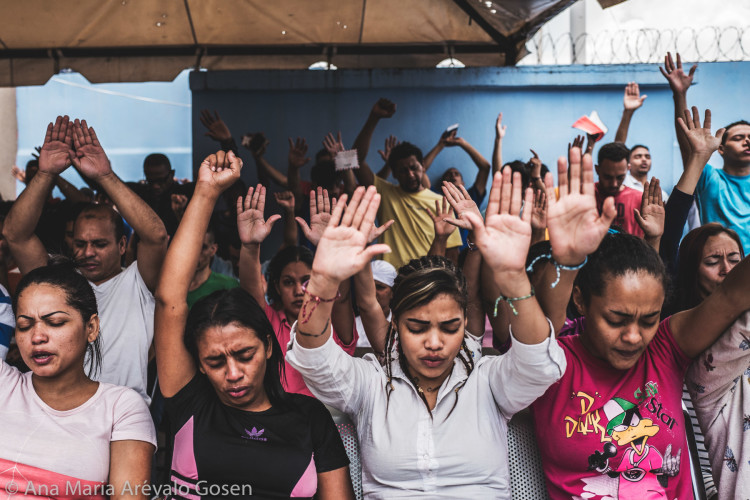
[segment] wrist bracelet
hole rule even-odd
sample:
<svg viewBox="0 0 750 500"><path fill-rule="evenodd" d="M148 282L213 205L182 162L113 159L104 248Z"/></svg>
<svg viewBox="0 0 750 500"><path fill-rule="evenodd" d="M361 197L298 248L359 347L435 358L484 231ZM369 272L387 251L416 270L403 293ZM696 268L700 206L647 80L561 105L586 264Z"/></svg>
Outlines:
<svg viewBox="0 0 750 500"><path fill-rule="evenodd" d="M511 298L501 295L497 298L495 302L494 313L494 317L497 317L498 308L500 302L507 302L514 316L518 316L518 312L512 303L519 301L531 298L535 296L535 291L532 285L530 294L520 297Z"/></svg>
<svg viewBox="0 0 750 500"><path fill-rule="evenodd" d="M320 303L327 303L336 301L342 296L338 290L336 296L330 299L325 299L308 292L307 287L309 280L304 282L301 286L303 293L309 295L310 299L309 301L303 303L300 313L300 323L304 324L308 321L315 310ZM314 306L307 312L307 305L314 301Z"/></svg>
<svg viewBox="0 0 750 500"><path fill-rule="evenodd" d="M526 269L527 272L532 272L535 264L542 259L546 259L554 265L556 272L556 280L551 284L550 288L555 288L559 283L561 276L561 270L570 271L578 271L588 262L588 256L586 256L582 263L575 266L567 266L557 263L550 253L540 255L533 259Z"/></svg>
<svg viewBox="0 0 750 500"><path fill-rule="evenodd" d="M474 243L471 240L467 239L467 248L468 250L473 252L478 250L478 246Z"/></svg>

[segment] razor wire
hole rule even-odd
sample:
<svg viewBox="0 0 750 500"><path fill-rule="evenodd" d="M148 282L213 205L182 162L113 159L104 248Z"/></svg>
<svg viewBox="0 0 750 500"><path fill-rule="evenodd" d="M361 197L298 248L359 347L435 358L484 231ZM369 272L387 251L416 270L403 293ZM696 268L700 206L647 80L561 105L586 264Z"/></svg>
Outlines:
<svg viewBox="0 0 750 500"><path fill-rule="evenodd" d="M683 60L693 62L750 61L750 26L740 27L720 27L708 26L700 28L619 30L580 34L564 33L556 36L541 30L527 42L526 48L529 53L519 64L523 65L607 64L662 63L667 52L679 52Z"/></svg>

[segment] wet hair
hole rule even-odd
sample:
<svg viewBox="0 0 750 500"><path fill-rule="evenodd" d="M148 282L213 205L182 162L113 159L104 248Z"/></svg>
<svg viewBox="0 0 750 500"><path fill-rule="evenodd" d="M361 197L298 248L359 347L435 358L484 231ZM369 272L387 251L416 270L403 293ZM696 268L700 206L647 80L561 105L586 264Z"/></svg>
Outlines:
<svg viewBox="0 0 750 500"><path fill-rule="evenodd" d="M266 350L271 345L272 355L266 362L263 384L264 389L272 405L282 404L287 401L287 393L283 390L282 379L285 375L284 368L284 358L273 328L264 311L249 293L240 287L224 290L219 290L197 301L190 310L187 319L184 340L185 345L197 366L200 366L198 344L203 334L210 328L236 324L251 331L262 343Z"/></svg>
<svg viewBox="0 0 750 500"><path fill-rule="evenodd" d="M731 128L736 126L743 125L750 126L750 122L749 122L745 120L740 120L731 123L727 125L721 139L721 145L725 145L727 140L729 136L729 132Z"/></svg>
<svg viewBox="0 0 750 500"><path fill-rule="evenodd" d="M109 219L114 228L115 234L115 242L119 242L126 235L124 223L122 217L111 206L103 204L92 204L94 203L81 207L79 214L76 218L76 222L83 219Z"/></svg>
<svg viewBox="0 0 750 500"><path fill-rule="evenodd" d="M683 239L679 247L678 262L678 271L675 281L674 312L690 309L700 304L702 300L698 286L698 271L703 255L704 248L709 238L721 234L725 234L734 240L737 244L742 258L744 258L744 251L741 240L736 232L717 223L707 223L689 232Z"/></svg>
<svg viewBox="0 0 750 500"><path fill-rule="evenodd" d="M441 256L425 256L418 259L414 259L400 268L393 286L393 294L390 304L393 320L386 337L385 355L386 359L385 365L387 378L386 387L388 400L393 389L392 378L393 347L396 346L400 366L406 376L410 378L407 363L397 336L397 330L393 325L405 312L429 303L440 295L448 295L456 301L465 315L467 306L467 286L463 273L448 259ZM458 357L464 365L468 375L474 370L473 356L463 337ZM420 397L430 412L426 398L416 382L412 380ZM458 402L458 392L463 383L455 389L456 398L448 417Z"/></svg>
<svg viewBox="0 0 750 500"><path fill-rule="evenodd" d="M601 164L603 160L609 160L616 163L625 160L629 160L630 151L625 144L618 142L613 142L604 145L598 150L597 163Z"/></svg>
<svg viewBox="0 0 750 500"><path fill-rule="evenodd" d="M90 283L78 272L75 263L71 260L62 256L51 256L47 265L35 269L24 275L17 286L12 305L15 315L18 311L18 299L26 288L33 285L49 285L57 288L64 292L66 303L80 313L85 325L93 316L98 314L97 301ZM88 343L86 349L88 369L87 373L89 377L95 376L101 369L101 332L94 342Z"/></svg>
<svg viewBox="0 0 750 500"><path fill-rule="evenodd" d="M580 291L585 304L589 304L592 296L602 296L610 279L620 277L631 272L645 272L651 275L661 283L666 296L669 283L665 267L658 253L641 238L625 233L608 233L604 238L596 251L588 256L588 262L579 272L575 280L574 286L578 287Z"/></svg>
<svg viewBox="0 0 750 500"><path fill-rule="evenodd" d="M283 270L289 263L296 262L302 262L312 268L313 258L313 254L308 248L300 246L291 246L280 250L272 259L268 268L268 281L267 294L272 303L277 306L281 306L281 297L276 288L280 281Z"/></svg>
<svg viewBox="0 0 750 500"><path fill-rule="evenodd" d="M423 159L423 155L421 150L413 144L408 142L402 142L394 147L391 151L388 161L395 173L395 166L397 162L411 156L415 156L418 162L422 165Z"/></svg>
<svg viewBox="0 0 750 500"><path fill-rule="evenodd" d="M148 167L162 166L166 166L167 169L171 171L172 169L171 164L167 156L163 154L159 153L152 153L147 156L144 160L143 166L144 170Z"/></svg>

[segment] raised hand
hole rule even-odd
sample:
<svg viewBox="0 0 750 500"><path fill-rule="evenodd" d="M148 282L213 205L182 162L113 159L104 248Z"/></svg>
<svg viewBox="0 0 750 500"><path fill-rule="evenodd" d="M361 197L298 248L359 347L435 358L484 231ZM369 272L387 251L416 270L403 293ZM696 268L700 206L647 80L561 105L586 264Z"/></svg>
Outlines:
<svg viewBox="0 0 750 500"><path fill-rule="evenodd" d="M496 138L501 139L505 136L507 130L507 126L503 125L502 124L503 113L501 111L498 115L496 122L495 128L496 134Z"/></svg>
<svg viewBox="0 0 750 500"><path fill-rule="evenodd" d="M378 227L374 223L373 225L368 238L368 243L371 243L381 236L381 235L393 225L394 221L395 220L391 219L384 224Z"/></svg>
<svg viewBox="0 0 750 500"><path fill-rule="evenodd" d="M181 194L171 194L170 199L170 204L172 211L177 219L181 220L183 216L187 206L188 202L188 196Z"/></svg>
<svg viewBox="0 0 750 500"><path fill-rule="evenodd" d="M692 83L695 72L697 68L697 64L694 64L687 75L683 70L680 54L676 53L676 63L673 61L671 53L668 52L665 58L664 68L659 68L661 72L667 80L671 88L674 93L686 93Z"/></svg>
<svg viewBox="0 0 750 500"><path fill-rule="evenodd" d="M542 162L537 153L532 149L530 149L533 156L530 158L529 163L531 166L531 172L530 172L532 179L541 177L542 166Z"/></svg>
<svg viewBox="0 0 750 500"><path fill-rule="evenodd" d="M333 211L330 222L326 228L319 242L312 267L313 275L334 283L339 283L360 271L376 256L391 251L386 244L367 245L372 229L380 201L380 196L373 185L366 190L362 187L356 188L350 201L346 204L346 194L342 196Z"/></svg>
<svg viewBox="0 0 750 500"><path fill-rule="evenodd" d="M645 181L640 210L634 208L634 214L637 222L644 232L646 239L653 238L660 238L664 233L665 211L659 179L654 177L650 181Z"/></svg>
<svg viewBox="0 0 750 500"><path fill-rule="evenodd" d="M547 197L544 191L538 190L540 191L535 191L534 201L531 216L531 225L533 230L544 230L547 226Z"/></svg>
<svg viewBox="0 0 750 500"><path fill-rule="evenodd" d="M205 135L217 141L222 142L232 139L231 133L227 126L220 117L217 111L214 111L215 116L212 116L210 112L206 109L201 111L200 120L203 125L207 130Z"/></svg>
<svg viewBox="0 0 750 500"><path fill-rule="evenodd" d="M241 141L241 145L250 151L255 158L259 158L264 155L267 147L270 143L261 131L257 133L247 133L242 136Z"/></svg>
<svg viewBox="0 0 750 500"><path fill-rule="evenodd" d="M288 160L290 168L299 169L307 163L309 162L310 158L306 156L308 149L305 139L298 137L295 142L289 137L289 148Z"/></svg>
<svg viewBox="0 0 750 500"><path fill-rule="evenodd" d="M67 116L58 116L54 124L50 123L47 128L43 145L39 155L39 170L50 174L57 175L64 171L71 163L71 157L75 154L72 147L74 126Z"/></svg>
<svg viewBox="0 0 750 500"><path fill-rule="evenodd" d="M443 194L455 213L457 214L457 218L445 219L444 220L457 227L464 229L472 230L471 224L463 215L468 212L472 212L481 219L482 215L477 205L473 200L464 186L459 186L444 180L442 188Z"/></svg>
<svg viewBox="0 0 750 500"><path fill-rule="evenodd" d="M25 170L22 169L16 165L11 166L11 173L15 179L16 178L19 181L25 184L27 183L26 175Z"/></svg>
<svg viewBox="0 0 750 500"><path fill-rule="evenodd" d="M231 151L227 153L223 151L217 151L217 153L209 155L204 159L199 168L196 188L200 185L207 187L219 194L223 192L232 185L240 178L240 174L243 164L242 160Z"/></svg>
<svg viewBox="0 0 750 500"><path fill-rule="evenodd" d="M73 142L75 149L75 153L71 152L71 160L75 168L83 175L92 180L112 174L111 165L98 139L93 127L88 127L85 120L80 121L76 119L73 125ZM41 157L40 159L40 170L41 168Z"/></svg>
<svg viewBox="0 0 750 500"><path fill-rule="evenodd" d="M453 130L446 136L440 139L446 147L462 146L465 142L463 138L457 136L457 130Z"/></svg>
<svg viewBox="0 0 750 500"><path fill-rule="evenodd" d="M389 100L384 98L381 98L376 102L371 111L371 116L379 118L391 118L396 111L396 104Z"/></svg>
<svg viewBox="0 0 750 500"><path fill-rule="evenodd" d="M331 157L335 158L336 154L345 150L342 140L340 130L337 137L334 137L333 133L328 133L323 141L323 145L326 150L331 156Z"/></svg>
<svg viewBox="0 0 750 500"><path fill-rule="evenodd" d="M294 194L290 191L284 191L275 193L274 192L275 201L288 213L293 213L295 209L295 199Z"/></svg>
<svg viewBox="0 0 750 500"><path fill-rule="evenodd" d="M313 245L317 246L331 218L331 213L336 205L336 200L331 201L327 190L318 186L317 191L310 191L310 225L301 217L295 218L303 232L305 236Z"/></svg>
<svg viewBox="0 0 750 500"><path fill-rule="evenodd" d="M447 239L455 229L454 225L450 221L452 218L452 211L445 196L443 197L442 202L435 200L435 210L434 214L431 210L426 209L433 222L435 235L435 239Z"/></svg>
<svg viewBox="0 0 750 500"><path fill-rule="evenodd" d="M378 152L385 163L388 163L388 159L393 148L400 143L395 136L391 135L385 139L384 148L383 150L378 150Z"/></svg>
<svg viewBox="0 0 750 500"><path fill-rule="evenodd" d="M570 142L568 145L568 151L572 148L577 148L582 150L585 138L583 135L577 135L574 139L572 145Z"/></svg>
<svg viewBox="0 0 750 500"><path fill-rule="evenodd" d="M635 82L629 82L625 88L623 102L625 110L633 111L641 107L644 100L648 97L645 94L641 97L638 84Z"/></svg>
<svg viewBox="0 0 750 500"><path fill-rule="evenodd" d="M709 157L717 150L721 143L721 138L725 131L725 128L718 129L715 134L711 134L711 112L709 108L705 110L704 122L701 126L698 108L694 106L692 109L692 118L689 110L684 110L684 116L677 119L679 125L687 139L693 154Z"/></svg>
<svg viewBox="0 0 750 500"><path fill-rule="evenodd" d="M564 157L558 158L558 168L559 200L556 195L551 174L545 176L547 207L547 222L553 258L557 263L568 266L577 266L591 253L595 251L606 234L616 214L614 199L610 197L605 200L601 215L598 214L594 192L593 165L591 155L587 154L582 157L580 149L572 147L569 153L571 159L569 181L567 163Z"/></svg>
<svg viewBox="0 0 750 500"><path fill-rule="evenodd" d="M532 230L530 223L531 211L525 210L521 213L522 203L529 207L533 202L533 191L530 187L522 194L521 173L515 172L511 181L511 169L507 167L495 174L490 192L489 201L484 222L475 212L464 212L462 216L471 224L474 234L474 242L479 249L485 262L497 273L523 274L525 268L526 258L531 240Z"/></svg>
<svg viewBox="0 0 750 500"><path fill-rule="evenodd" d="M244 205L241 195L237 201L237 222L240 240L243 245L260 244L269 235L274 224L281 216L277 214L271 216L268 220L264 220L264 213L266 194L266 188L259 183L256 188L250 187L244 200Z"/></svg>

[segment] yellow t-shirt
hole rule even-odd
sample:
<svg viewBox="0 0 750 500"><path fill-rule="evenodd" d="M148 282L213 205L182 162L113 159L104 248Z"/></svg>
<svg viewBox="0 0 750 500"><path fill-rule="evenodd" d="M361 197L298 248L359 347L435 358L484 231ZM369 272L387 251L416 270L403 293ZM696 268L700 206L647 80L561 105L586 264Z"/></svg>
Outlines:
<svg viewBox="0 0 750 500"><path fill-rule="evenodd" d="M435 200L442 200L441 196L428 189L424 189L416 193L408 193L401 188L375 176L374 184L381 197L381 201L378 213L378 219L381 224L393 218L394 224L380 237L380 242L390 245L392 252L384 255L383 259L398 268L412 259L427 255L434 239L434 229L433 222L425 208L429 208L434 214L435 208ZM448 237L447 248L461 247L462 243L459 231L457 229Z"/></svg>

